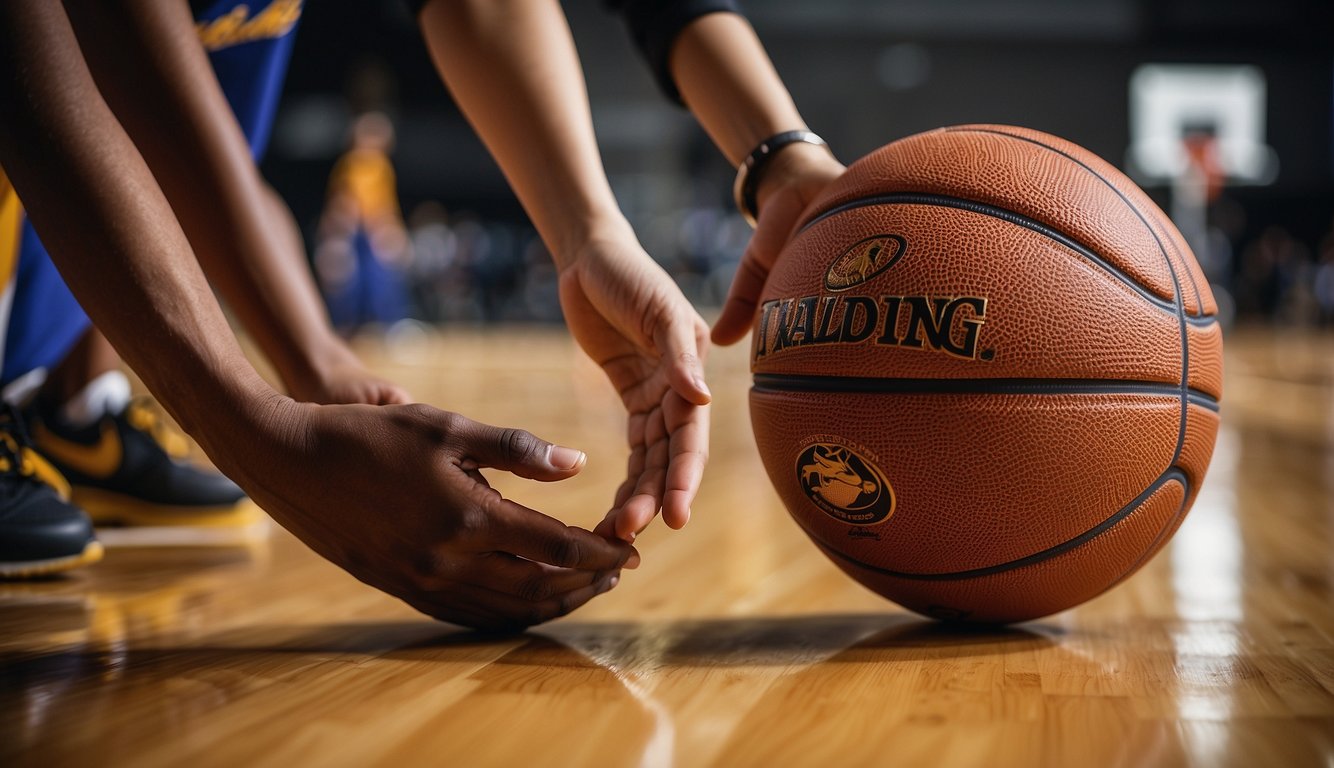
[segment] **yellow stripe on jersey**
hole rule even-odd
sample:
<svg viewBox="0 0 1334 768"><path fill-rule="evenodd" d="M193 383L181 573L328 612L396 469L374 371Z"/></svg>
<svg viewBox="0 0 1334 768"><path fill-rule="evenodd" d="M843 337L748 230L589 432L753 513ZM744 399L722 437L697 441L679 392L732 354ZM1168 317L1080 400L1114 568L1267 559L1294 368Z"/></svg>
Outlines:
<svg viewBox="0 0 1334 768"><path fill-rule="evenodd" d="M269 6L252 16L248 4L237 4L231 11L210 21L200 22L196 27L199 38L206 50L213 51L257 40L280 38L290 32L301 17L303 0L274 0Z"/></svg>
<svg viewBox="0 0 1334 768"><path fill-rule="evenodd" d="M4 173L0 169L0 290L5 290L12 281L17 268L22 220L22 207L15 191Z"/></svg>

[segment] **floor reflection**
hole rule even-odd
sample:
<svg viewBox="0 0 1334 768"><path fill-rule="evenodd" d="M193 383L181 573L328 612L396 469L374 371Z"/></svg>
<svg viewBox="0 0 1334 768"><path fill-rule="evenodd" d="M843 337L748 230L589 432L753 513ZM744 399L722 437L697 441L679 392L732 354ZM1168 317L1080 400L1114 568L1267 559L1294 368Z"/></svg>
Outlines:
<svg viewBox="0 0 1334 768"><path fill-rule="evenodd" d="M71 696L100 699L114 707L116 684L129 676L134 681L151 682L152 675L134 678L134 642L149 639L158 643L205 631L217 613L212 606L224 596L218 584L259 567L267 558L267 544L253 541L241 546L166 548L114 548L96 569L41 580L0 583L0 706L0 712L22 712L20 721L0 724L0 742L13 749L35 742L53 720L58 729L71 714L65 709Z"/></svg>
<svg viewBox="0 0 1334 768"><path fill-rule="evenodd" d="M1242 545L1237 517L1237 500L1235 482L1238 458L1238 435L1236 430L1225 426L1220 432L1206 479L1186 520L1170 544L1171 581L1177 614L1186 618L1240 620L1243 616L1242 593Z"/></svg>

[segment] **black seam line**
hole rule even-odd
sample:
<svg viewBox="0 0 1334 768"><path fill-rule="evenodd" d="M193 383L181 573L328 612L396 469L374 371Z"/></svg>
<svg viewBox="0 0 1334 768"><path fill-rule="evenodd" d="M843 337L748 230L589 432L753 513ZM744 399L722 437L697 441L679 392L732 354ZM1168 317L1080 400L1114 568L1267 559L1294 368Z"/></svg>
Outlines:
<svg viewBox="0 0 1334 768"><path fill-rule="evenodd" d="M873 566L839 551L814 536L809 528L797 520L799 524L826 553L854 564L866 570L896 578L921 581L948 581L974 578L996 574L1033 564L1055 557L1085 544L1125 519L1161 488L1174 479L1183 486L1183 503L1190 495L1189 480L1181 469L1175 466L1162 474L1147 488L1130 502L1107 519L1080 535L1037 553L1004 563L977 569L947 573L906 573Z"/></svg>
<svg viewBox="0 0 1334 768"><path fill-rule="evenodd" d="M1183 449L1186 436L1189 399L1189 337L1181 282L1172 259L1159 236L1144 214L1111 182L1082 161L1063 151L1037 140L1006 132L987 129L958 128L959 131L970 131L1006 137L1041 147L1076 164L1101 182L1127 206L1141 222L1156 242L1168 268L1174 288L1173 308L1179 322L1182 364L1182 380L1180 386L1181 412L1177 445L1168 467L1175 466Z"/></svg>
<svg viewBox="0 0 1334 768"><path fill-rule="evenodd" d="M1127 394L1159 396L1179 399L1181 390L1178 384L1122 380L1084 379L1014 378L942 379L904 378L883 378L759 373L754 375L754 389L759 392L805 392L867 394L1013 394L1059 395L1068 394L1111 395ZM1189 389L1191 402L1214 411L1219 409L1219 400L1203 391Z"/></svg>
<svg viewBox="0 0 1334 768"><path fill-rule="evenodd" d="M972 132L1003 136L1031 143L1057 153L1080 165L1112 189L1137 216L1159 243L1160 249L1167 255L1163 244L1136 206L1118 190L1097 172L1082 162L1062 151L1038 141L1022 136L992 129L988 129L960 126L945 128L946 132L956 133L961 132ZM1203 303L1199 288L1191 271L1187 268L1186 272L1196 299L1197 306L1203 311ZM1170 241L1173 251L1185 264L1185 260L1175 242Z"/></svg>
<svg viewBox="0 0 1334 768"><path fill-rule="evenodd" d="M1217 413L1221 411L1221 406L1218 399L1193 389L1189 391L1187 399L1190 404L1210 410Z"/></svg>
<svg viewBox="0 0 1334 768"><path fill-rule="evenodd" d="M1166 525L1161 528L1151 544L1147 547L1131 566L1104 588L1104 592L1126 580L1158 552L1159 548L1165 544L1171 533L1175 531L1188 512L1191 499L1189 486L1185 486L1181 504Z"/></svg>
<svg viewBox="0 0 1334 768"><path fill-rule="evenodd" d="M894 193L850 201L820 214L803 227L802 231L829 217L858 208L876 205L912 204L954 208L996 218L1025 228L1047 237L1072 250L1128 287L1147 301L1162 310L1176 314L1174 303L1155 294L1086 246L1079 243L1063 233L1013 211L977 201L941 195L916 193Z"/></svg>

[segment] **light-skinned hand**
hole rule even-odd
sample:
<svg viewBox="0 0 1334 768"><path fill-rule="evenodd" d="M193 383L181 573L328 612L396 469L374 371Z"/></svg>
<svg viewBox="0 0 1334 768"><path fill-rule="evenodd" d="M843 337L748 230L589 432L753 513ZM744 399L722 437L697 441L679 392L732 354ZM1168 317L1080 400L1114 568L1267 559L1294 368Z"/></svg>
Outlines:
<svg viewBox="0 0 1334 768"><path fill-rule="evenodd" d="M710 393L703 378L703 362L708 349L707 326L666 272L647 255L627 225L603 237L589 239L561 268L559 280L560 298L568 326L582 349L603 368L628 412L627 440L630 451L625 479L618 489L611 510L596 531L631 542L652 520L660 508L666 525L676 530L687 524L707 459Z"/></svg>
<svg viewBox="0 0 1334 768"><path fill-rule="evenodd" d="M745 337L752 330L756 310L767 278L797 225L801 213L829 183L840 176L845 169L825 148L806 144L793 144L782 149L771 161L757 189L759 214L755 232L744 253L721 314L711 330L712 342L722 345L730 345Z"/></svg>

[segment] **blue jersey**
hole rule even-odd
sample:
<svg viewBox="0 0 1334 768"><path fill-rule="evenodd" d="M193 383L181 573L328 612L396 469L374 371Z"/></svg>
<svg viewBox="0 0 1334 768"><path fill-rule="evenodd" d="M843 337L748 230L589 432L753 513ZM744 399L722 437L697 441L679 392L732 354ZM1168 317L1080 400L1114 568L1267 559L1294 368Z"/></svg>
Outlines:
<svg viewBox="0 0 1334 768"><path fill-rule="evenodd" d="M0 297L0 328L3 347L0 388L38 368L49 369L60 362L87 329L90 322L70 293L13 196L13 191L0 173ZM302 0L212 0L192 3L197 32L225 94L248 142L257 162L267 146L302 9Z"/></svg>
<svg viewBox="0 0 1334 768"><path fill-rule="evenodd" d="M196 14L196 28L224 93L249 143L256 162L262 157L270 136L295 37L295 31L302 12L302 0L273 0L265 7L253 13L249 9L251 4L228 0L214 0Z"/></svg>

